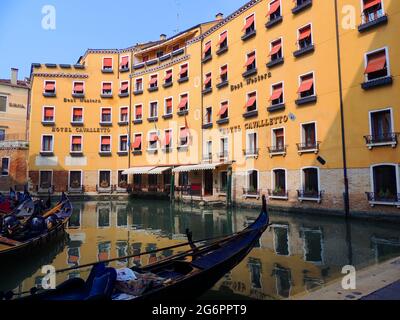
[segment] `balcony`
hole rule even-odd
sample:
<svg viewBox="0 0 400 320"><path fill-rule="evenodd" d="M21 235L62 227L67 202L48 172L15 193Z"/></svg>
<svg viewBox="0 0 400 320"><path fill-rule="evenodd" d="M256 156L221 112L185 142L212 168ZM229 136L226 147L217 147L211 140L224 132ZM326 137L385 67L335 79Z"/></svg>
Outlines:
<svg viewBox="0 0 400 320"><path fill-rule="evenodd" d="M151 59L153 60L149 60L145 62L146 66L152 66L158 63L158 59Z"/></svg>
<svg viewBox="0 0 400 320"><path fill-rule="evenodd" d="M251 68L253 69L249 69L241 75L245 78L247 78L256 74L257 74L258 70L257 72L257 68Z"/></svg>
<svg viewBox="0 0 400 320"><path fill-rule="evenodd" d="M134 69L132 70L138 70L144 67L145 65L144 61L143 63L140 63L134 64L132 68Z"/></svg>
<svg viewBox="0 0 400 320"><path fill-rule="evenodd" d="M267 68L271 68L270 69L276 66L280 65L284 63L284 58L282 57L278 57L280 58L277 58L273 60L272 60L266 64Z"/></svg>
<svg viewBox="0 0 400 320"><path fill-rule="evenodd" d="M269 199L280 200L288 200L289 198L289 194L287 190L279 189L281 188L277 188L273 190L272 189L268 189L268 193Z"/></svg>
<svg viewBox="0 0 400 320"><path fill-rule="evenodd" d="M268 147L268 151L271 158L275 156L281 156L285 157L287 153L287 147L289 146L271 146L273 147Z"/></svg>
<svg viewBox="0 0 400 320"><path fill-rule="evenodd" d="M297 190L298 198L298 199L300 202L309 201L316 202L320 204L322 201L323 191L307 190Z"/></svg>
<svg viewBox="0 0 400 320"><path fill-rule="evenodd" d="M167 60L171 59L172 55L170 54L166 54L164 55L160 57L159 56L159 61L162 62L166 61Z"/></svg>
<svg viewBox="0 0 400 320"><path fill-rule="evenodd" d="M292 9L292 13L295 14L297 14L308 8L310 8L312 5L312 0L302 0L304 1L297 0L297 2L296 6Z"/></svg>
<svg viewBox="0 0 400 320"><path fill-rule="evenodd" d="M187 152L189 149L189 145L187 144L183 144L185 145L179 145L177 148L178 152Z"/></svg>
<svg viewBox="0 0 400 320"><path fill-rule="evenodd" d="M247 199L248 198L254 198L259 199L261 195L261 191L260 189L252 188L243 188L243 198Z"/></svg>
<svg viewBox="0 0 400 320"><path fill-rule="evenodd" d="M55 186L54 185L50 185L46 183L41 184L43 185L36 185L35 189L38 195L39 194L46 194L46 195L50 194L54 194L55 190Z"/></svg>
<svg viewBox="0 0 400 320"><path fill-rule="evenodd" d="M126 67L123 67L118 70L122 73L127 72L130 70L129 67L130 66Z"/></svg>
<svg viewBox="0 0 400 320"><path fill-rule="evenodd" d="M315 51L315 46L312 44L299 49L294 52L293 53L294 57L298 58L298 57L311 53Z"/></svg>
<svg viewBox="0 0 400 320"><path fill-rule="evenodd" d="M1 136L2 140L0 140L0 150L27 150L29 147L29 143L26 138L26 135L16 134L8 134Z"/></svg>
<svg viewBox="0 0 400 320"><path fill-rule="evenodd" d="M387 14L384 14L382 10L379 10L375 12L367 15L365 14L362 15L362 19L363 23L358 26L358 31L361 33L365 32L381 25L384 25L388 23L388 18Z"/></svg>
<svg viewBox="0 0 400 320"><path fill-rule="evenodd" d="M395 206L400 209L400 194L392 194L388 192L387 193L383 192L377 193L371 192L367 192L366 195L371 207L373 207L377 205L391 206Z"/></svg>
<svg viewBox="0 0 400 320"><path fill-rule="evenodd" d="M266 23L265 27L268 29L269 29L278 24L282 22L283 20L283 16L276 16L278 17L270 18L270 20Z"/></svg>
<svg viewBox="0 0 400 320"><path fill-rule="evenodd" d="M127 150L120 150L117 152L118 156L127 156L129 153L129 151Z"/></svg>
<svg viewBox="0 0 400 320"><path fill-rule="evenodd" d="M297 146L298 151L299 155L301 155L305 153L313 153L317 154L319 153L320 143L322 142L316 142L312 143L298 143Z"/></svg>
<svg viewBox="0 0 400 320"><path fill-rule="evenodd" d="M369 135L364 137L367 147L371 150L375 147L390 146L395 149L398 143L398 138L400 137L400 133L384 133L386 134L376 135Z"/></svg>
<svg viewBox="0 0 400 320"><path fill-rule="evenodd" d="M81 119L80 121L71 121L71 125L76 127L80 126L84 126L84 123Z"/></svg>
<svg viewBox="0 0 400 320"><path fill-rule="evenodd" d="M312 104L317 102L317 96L315 95L310 95L312 96L308 96L297 99L295 102L297 106L301 106L309 104Z"/></svg>
<svg viewBox="0 0 400 320"><path fill-rule="evenodd" d="M129 121L127 120L120 120L118 123L119 126L125 126L129 125Z"/></svg>
<svg viewBox="0 0 400 320"><path fill-rule="evenodd" d="M246 31L246 33L240 38L244 41L246 41L252 38L256 35L256 30L252 30L250 31Z"/></svg>
<svg viewBox="0 0 400 320"><path fill-rule="evenodd" d="M138 156L142 155L143 151L142 153L142 150L133 150L132 152L134 156Z"/></svg>
<svg viewBox="0 0 400 320"><path fill-rule="evenodd" d="M148 154L153 154L154 155L158 153L158 149L156 148L148 148L147 151Z"/></svg>
<svg viewBox="0 0 400 320"><path fill-rule="evenodd" d="M225 81L222 81L215 86L219 89L221 89L229 85L229 81L227 80L223 80Z"/></svg>
<svg viewBox="0 0 400 320"><path fill-rule="evenodd" d="M185 53L185 49L183 48L179 49L178 49L172 52L171 55L174 57L181 55Z"/></svg>
<svg viewBox="0 0 400 320"><path fill-rule="evenodd" d="M110 121L100 121L100 126L105 127L110 127L112 126L112 122Z"/></svg>
<svg viewBox="0 0 400 320"><path fill-rule="evenodd" d="M83 155L84 155L82 150L78 150L80 151L70 151L70 156L73 157L83 157Z"/></svg>
<svg viewBox="0 0 400 320"><path fill-rule="evenodd" d="M226 196L227 194L227 186L223 187L221 187L216 189L216 194L219 196Z"/></svg>
<svg viewBox="0 0 400 320"><path fill-rule="evenodd" d="M259 156L259 149L245 149L244 148L243 153L246 158L256 158L256 160Z"/></svg>
<svg viewBox="0 0 400 320"><path fill-rule="evenodd" d="M55 121L53 120L46 120L48 121L43 121L41 122L43 126L49 126L47 127L52 126L56 125L55 124Z"/></svg>
<svg viewBox="0 0 400 320"><path fill-rule="evenodd" d="M384 77L367 81L361 84L362 89L367 90L373 89L377 87L387 86L392 84L393 83L393 79L392 76L387 76L385 77Z"/></svg>
<svg viewBox="0 0 400 320"><path fill-rule="evenodd" d="M228 46L226 45L224 46L219 48L216 52L217 55L221 55L226 52L228 51Z"/></svg>

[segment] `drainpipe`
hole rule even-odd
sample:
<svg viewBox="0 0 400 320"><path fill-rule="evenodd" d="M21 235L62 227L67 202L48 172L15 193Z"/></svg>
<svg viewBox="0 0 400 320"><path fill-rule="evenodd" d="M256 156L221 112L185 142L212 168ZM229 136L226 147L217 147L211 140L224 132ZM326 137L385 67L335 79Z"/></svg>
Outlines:
<svg viewBox="0 0 400 320"><path fill-rule="evenodd" d="M341 54L340 46L339 31L339 24L338 5L337 0L334 1L335 9L336 36L337 48L337 54L338 74L339 86L340 108L341 130L342 151L343 161L344 188L344 209L346 218L350 218L349 190L348 171L347 164L346 143L345 134L344 111L343 91L342 82Z"/></svg>

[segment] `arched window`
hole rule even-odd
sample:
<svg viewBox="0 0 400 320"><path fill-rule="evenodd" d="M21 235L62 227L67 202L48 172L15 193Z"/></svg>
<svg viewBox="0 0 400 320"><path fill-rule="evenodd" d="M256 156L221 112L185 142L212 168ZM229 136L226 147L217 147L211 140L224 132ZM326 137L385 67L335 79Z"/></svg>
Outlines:
<svg viewBox="0 0 400 320"><path fill-rule="evenodd" d="M398 176L396 165L392 164L384 164L380 165L372 166L372 190L374 194L374 201L391 202L395 202L399 201L398 179L397 174Z"/></svg>

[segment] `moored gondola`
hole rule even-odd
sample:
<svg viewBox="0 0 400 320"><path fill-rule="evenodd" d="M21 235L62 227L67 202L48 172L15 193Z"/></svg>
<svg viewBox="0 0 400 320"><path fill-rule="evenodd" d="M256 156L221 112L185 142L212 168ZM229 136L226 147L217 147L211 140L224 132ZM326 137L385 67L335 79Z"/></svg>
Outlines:
<svg viewBox="0 0 400 320"><path fill-rule="evenodd" d="M105 262L94 264L87 281L79 278L70 279L63 283L54 290L43 291L20 299L27 300L62 301L68 300L72 301L93 300L128 300L134 303L147 300L184 300L197 298L207 291L225 275L243 260L257 243L269 224L269 217L267 211L266 200L263 196L263 209L255 222L239 233L216 240L210 243L197 246L191 239L190 233L188 233L189 244L191 249L145 267L141 268L123 269L117 270L106 266Z"/></svg>

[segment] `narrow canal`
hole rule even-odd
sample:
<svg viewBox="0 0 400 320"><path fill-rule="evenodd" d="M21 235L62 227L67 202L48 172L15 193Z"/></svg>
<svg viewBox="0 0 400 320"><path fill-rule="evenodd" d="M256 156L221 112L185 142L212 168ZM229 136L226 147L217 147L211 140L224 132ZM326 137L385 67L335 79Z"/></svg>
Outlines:
<svg viewBox="0 0 400 320"><path fill-rule="evenodd" d="M341 271L344 265L353 265L358 269L384 261L400 254L400 225L383 223L355 221L347 223L341 218L293 214L271 213L272 226L267 230L257 245L244 261L222 279L202 298L209 299L283 299L307 291L317 289L342 276ZM53 245L39 255L35 255L29 258L22 264L12 267L11 271L0 273L0 291L15 289L14 292L23 292L42 282L41 265L51 264L60 269L96 261L110 259L166 247L186 241L185 231L188 227L193 233L195 239L203 239L232 233L241 230L258 216L259 212L254 210L201 209L181 204L171 207L168 202L134 200L133 202L87 202L74 204L74 212L68 227L69 239ZM176 253L176 251L164 250L158 254L129 259L121 259L112 265L118 268L145 265ZM57 283L73 277L87 277L89 269L81 269L60 274L57 278Z"/></svg>

